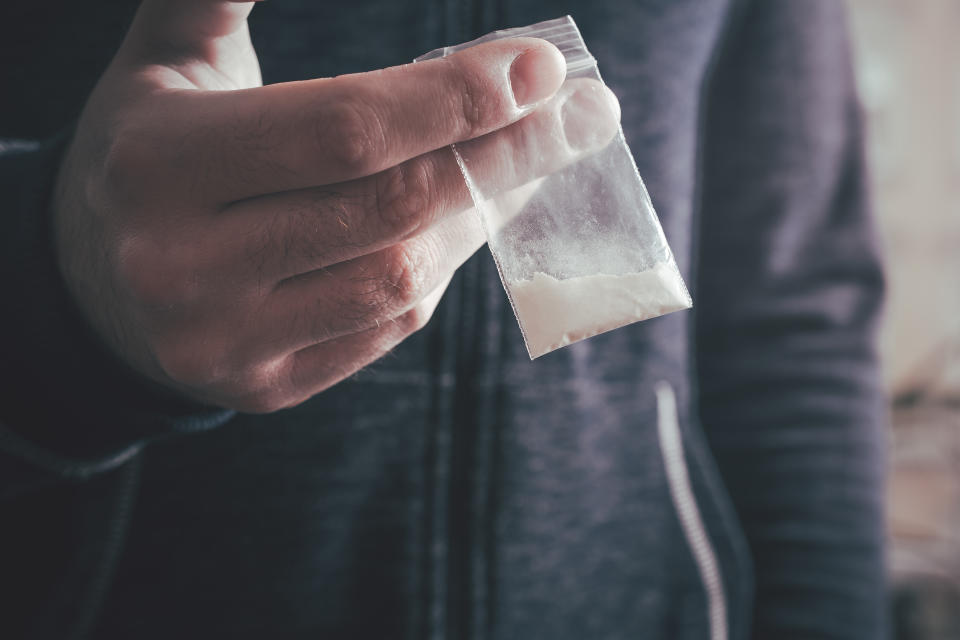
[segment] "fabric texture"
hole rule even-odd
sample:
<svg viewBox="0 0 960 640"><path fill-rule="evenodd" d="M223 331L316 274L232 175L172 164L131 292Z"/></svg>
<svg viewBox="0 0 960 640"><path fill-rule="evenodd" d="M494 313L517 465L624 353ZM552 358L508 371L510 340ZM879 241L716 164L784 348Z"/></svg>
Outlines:
<svg viewBox="0 0 960 640"><path fill-rule="evenodd" d="M324 637L345 638L711 638L706 585L679 518L658 443L656 385L664 381L679 399L678 422L692 492L719 568L729 638L877 639L884 636L882 469L883 418L874 341L883 288L867 197L860 114L851 77L842 5L832 0L792 2L660 0L571 2L315 2L288 0L257 5L250 24L266 83L334 75L405 63L435 47L465 41L492 30L572 14L623 108L623 128L695 301L693 310L629 326L530 361L489 254L483 250L458 271L432 321L384 359L294 409L264 416L238 415L185 402L131 374L88 329L63 285L51 240L50 198L60 156L85 98L120 42L135 1L0 7L2 82L17 99L0 100L0 199L3 203L0 266L9 288L2 314L0 417L0 583L8 594L0 634L10 638Z"/></svg>

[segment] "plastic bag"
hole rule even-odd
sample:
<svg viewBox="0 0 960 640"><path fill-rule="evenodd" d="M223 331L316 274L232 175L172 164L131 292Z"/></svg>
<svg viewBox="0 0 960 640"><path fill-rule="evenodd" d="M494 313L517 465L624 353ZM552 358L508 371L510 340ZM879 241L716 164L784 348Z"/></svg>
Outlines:
<svg viewBox="0 0 960 640"><path fill-rule="evenodd" d="M567 76L558 93L512 127L524 127L523 135L510 135L510 144L497 143L496 133L452 146L476 208L481 214L491 250L532 359L569 344L637 321L692 307L692 303L619 125L619 113L612 114L598 67L570 16L528 26L494 32L471 42L439 49L419 57L417 61L441 57L495 39L526 36L547 39L561 50L567 63ZM524 174L531 166L548 175Z"/></svg>

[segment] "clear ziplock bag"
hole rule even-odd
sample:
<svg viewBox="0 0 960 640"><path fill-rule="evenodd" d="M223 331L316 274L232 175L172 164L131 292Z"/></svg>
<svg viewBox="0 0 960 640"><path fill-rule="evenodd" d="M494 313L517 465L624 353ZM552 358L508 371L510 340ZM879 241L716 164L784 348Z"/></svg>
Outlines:
<svg viewBox="0 0 960 640"><path fill-rule="evenodd" d="M533 37L549 40L565 55L567 76L558 93L511 127L525 127L521 135L510 135L510 144L496 143L502 131L452 146L475 205L482 218L488 242L532 359L577 341L638 321L693 306L618 122L619 115L611 106L596 64L572 18L568 16L524 27L497 31L465 44L439 49L419 57L417 61L443 57L478 44L502 38ZM525 169L536 166L540 175L525 175Z"/></svg>

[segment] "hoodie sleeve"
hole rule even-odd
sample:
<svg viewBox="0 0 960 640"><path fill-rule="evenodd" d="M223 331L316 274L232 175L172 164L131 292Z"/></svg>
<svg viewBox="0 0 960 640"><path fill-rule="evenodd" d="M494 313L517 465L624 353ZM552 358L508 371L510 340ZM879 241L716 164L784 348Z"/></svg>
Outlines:
<svg viewBox="0 0 960 640"><path fill-rule="evenodd" d="M159 436L211 428L228 420L232 413L187 402L135 374L111 354L90 329L72 301L59 272L54 250L50 201L58 165L69 135L65 134L46 142L0 140L0 226L0 274L6 285L0 319L0 487L0 498L17 494L33 486L71 479L83 479L113 469L135 455L146 441Z"/></svg>
<svg viewBox="0 0 960 640"><path fill-rule="evenodd" d="M696 336L701 418L749 542L757 574L753 638L882 638L884 631L883 509L884 413L875 338L884 289L869 205L860 108L855 93L842 3L829 0L774 2L756 0L746 8L719 59L709 88L704 147L702 206L698 244Z"/></svg>

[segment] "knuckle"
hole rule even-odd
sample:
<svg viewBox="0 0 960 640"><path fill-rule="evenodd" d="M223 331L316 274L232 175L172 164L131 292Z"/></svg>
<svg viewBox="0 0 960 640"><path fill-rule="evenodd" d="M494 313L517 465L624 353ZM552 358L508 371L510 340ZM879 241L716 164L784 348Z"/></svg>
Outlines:
<svg viewBox="0 0 960 640"><path fill-rule="evenodd" d="M405 335L409 335L423 329L432 317L432 309L427 308L424 304L416 304L415 306L398 317L397 321Z"/></svg>
<svg viewBox="0 0 960 640"><path fill-rule="evenodd" d="M320 151L338 164L344 172L356 177L369 174L375 169L378 157L384 147L384 136L382 123L372 107L352 99L348 99L336 103L324 113L317 127L317 144Z"/></svg>
<svg viewBox="0 0 960 640"><path fill-rule="evenodd" d="M157 350L155 356L165 376L178 385L202 391L204 395L216 397L222 406L249 413L269 413L289 406L291 397L282 375L281 363L263 362L240 362L229 354L233 351L222 341L218 346L210 347L208 341L196 337L183 340L168 340L164 348Z"/></svg>
<svg viewBox="0 0 960 640"><path fill-rule="evenodd" d="M432 179L430 163L423 157L394 167L381 174L377 184L376 200L377 222L385 227L389 232L400 235L405 235L413 232L419 227L430 202L432 190Z"/></svg>
<svg viewBox="0 0 960 640"><path fill-rule="evenodd" d="M431 260L427 251L416 243L401 243L393 247L387 254L387 260L383 280L385 289L393 301L392 307L399 308L407 308L416 303L421 298L428 276Z"/></svg>
<svg viewBox="0 0 960 640"><path fill-rule="evenodd" d="M201 340L196 340L196 336L186 335L181 332L169 332L154 348L154 357L163 374L174 383L194 389L207 389L215 387L223 377L223 367L219 362L220 358Z"/></svg>
<svg viewBox="0 0 960 640"><path fill-rule="evenodd" d="M378 263L369 277L357 277L352 279L349 295L341 316L359 324L367 325L371 321L385 320L391 318L399 311L408 309L419 300L427 278L425 270L427 259L422 252L402 243L380 252L377 259Z"/></svg>
<svg viewBox="0 0 960 640"><path fill-rule="evenodd" d="M243 412L261 414L274 412L286 408L295 404L294 397L285 379L286 366L282 361L265 363L245 368L234 378L232 386L233 408Z"/></svg>

